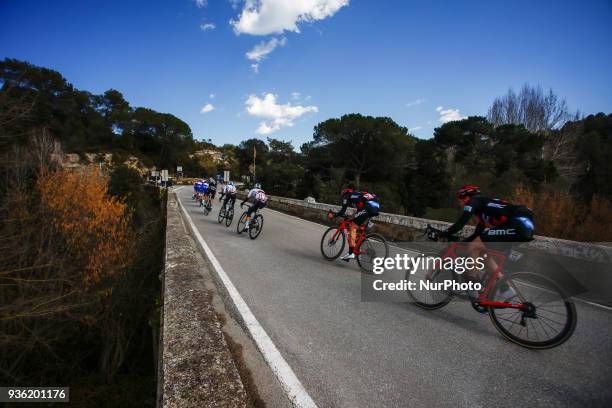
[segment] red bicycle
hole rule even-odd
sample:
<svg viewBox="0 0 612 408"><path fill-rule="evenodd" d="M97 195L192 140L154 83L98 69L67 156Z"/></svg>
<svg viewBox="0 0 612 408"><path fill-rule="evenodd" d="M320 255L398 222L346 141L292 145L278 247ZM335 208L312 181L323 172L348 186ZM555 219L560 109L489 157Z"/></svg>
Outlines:
<svg viewBox="0 0 612 408"><path fill-rule="evenodd" d="M366 233L366 227L370 221L368 221L358 227L356 243L354 250L358 264L362 270L368 273L373 273L373 268L374 258L380 257L387 258L389 254L389 247L384 237L378 234L372 233ZM344 250L352 221L349 219L345 218L338 227L331 227L327 229L322 238L321 243L321 252L324 258L330 261L337 259Z"/></svg>
<svg viewBox="0 0 612 408"><path fill-rule="evenodd" d="M502 335L511 341L524 347L538 349L545 349L558 346L570 338L575 329L577 318L576 308L559 284L546 276L530 272L508 271L505 267L507 260L514 260L503 252L486 248L486 255L493 258L499 267L492 273L486 272L481 279L483 289L475 296L464 291L450 290L429 290L432 286L439 289L441 286L421 284L425 282L441 282L451 280L458 283L465 283L466 279L463 274L441 268L436 269L407 272L406 280L414 282L416 290L407 291L419 307L430 310L441 308L449 303L453 296L466 297L471 301L474 309L481 313L488 313L493 324ZM459 257L458 250L462 244L453 242L439 258L443 259ZM440 231L428 225L426 233L429 240L436 241L440 240ZM450 237L448 241L458 241L458 237Z"/></svg>

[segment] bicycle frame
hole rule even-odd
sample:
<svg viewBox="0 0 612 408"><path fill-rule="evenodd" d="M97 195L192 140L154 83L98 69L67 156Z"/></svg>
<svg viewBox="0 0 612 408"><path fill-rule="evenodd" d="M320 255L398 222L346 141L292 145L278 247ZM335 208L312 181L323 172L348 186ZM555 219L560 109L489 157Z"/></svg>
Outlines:
<svg viewBox="0 0 612 408"><path fill-rule="evenodd" d="M365 231L365 227L367 223L364 223L364 225L358 226L358 234L354 249L354 255L358 255L365 252L359 251L360 246L366 236ZM340 232L344 231L348 232L350 225L354 223L350 220L346 219L341 222L341 223L332 238L334 242Z"/></svg>
<svg viewBox="0 0 612 408"><path fill-rule="evenodd" d="M489 295L495 284L502 276L503 267L508 257L504 253L487 248L485 250L488 257L493 257L493 258L497 264L497 269L492 273L487 270L483 280L486 282L484 290L480 294L478 300L479 305L484 306L519 309L521 310L525 309L525 305L522 303L515 303L494 301L488 300ZM454 258L458 257L457 250L461 245L460 243L451 243L442 257L443 258ZM433 269L432 273L436 271Z"/></svg>

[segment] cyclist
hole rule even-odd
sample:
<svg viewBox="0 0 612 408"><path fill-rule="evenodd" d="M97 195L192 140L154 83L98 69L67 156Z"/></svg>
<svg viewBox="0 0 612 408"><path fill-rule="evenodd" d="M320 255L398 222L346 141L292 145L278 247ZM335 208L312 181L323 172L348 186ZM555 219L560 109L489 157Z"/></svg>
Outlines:
<svg viewBox="0 0 612 408"><path fill-rule="evenodd" d="M221 192L219 199L220 202L223 198L223 201L222 208L227 208L226 206L229 201L231 201L231 204L232 208L235 204L236 196L236 188L233 182L229 181L228 183Z"/></svg>
<svg viewBox="0 0 612 408"><path fill-rule="evenodd" d="M200 203L201 207L203 205L203 201L208 191L209 186L207 181L205 180L201 180L200 185Z"/></svg>
<svg viewBox="0 0 612 408"><path fill-rule="evenodd" d="M442 232L441 236L449 236L460 231L474 215L478 218L478 223L473 234L463 240L470 243L467 249L469 256L475 259L481 255L486 248L484 242L525 242L533 240L534 231L533 216L531 209L523 205L514 205L505 200L482 197L479 187L473 185L465 185L457 191L457 198L463 209L461 217L451 226L447 230ZM485 268L492 272L497 269L497 265L492 256L485 259ZM473 280L478 278L466 271L467 278Z"/></svg>
<svg viewBox="0 0 612 408"><path fill-rule="evenodd" d="M252 205L250 207L247 212L245 226L245 230L249 229L250 222L252 214L256 213L258 209L264 208L267 202L267 196L261 188L261 183L256 183L253 189L251 189L245 199L241 202L240 207L242 208L245 202L249 201Z"/></svg>
<svg viewBox="0 0 612 408"><path fill-rule="evenodd" d="M212 176L209 180L209 190L211 201L215 198L217 187L217 182Z"/></svg>
<svg viewBox="0 0 612 408"><path fill-rule="evenodd" d="M201 184L201 182L200 180L196 180L193 187L194 189L194 193L192 197L195 200L199 200L199 196Z"/></svg>
<svg viewBox="0 0 612 408"><path fill-rule="evenodd" d="M212 177L210 177L208 181L208 184L207 193L209 197L209 202L208 211L212 210L212 206L213 200L215 197L217 188L217 184L216 180Z"/></svg>
<svg viewBox="0 0 612 408"><path fill-rule="evenodd" d="M341 198L342 208L336 213L330 211L327 216L330 220L336 217L343 217L348 207L357 209L351 220L351 224L349 232L349 246L348 253L340 259L348 262L355 258L354 249L356 242L357 228L367 223L369 219L378 215L380 207L380 203L376 195L363 191L354 190L352 186L349 186L342 190Z"/></svg>

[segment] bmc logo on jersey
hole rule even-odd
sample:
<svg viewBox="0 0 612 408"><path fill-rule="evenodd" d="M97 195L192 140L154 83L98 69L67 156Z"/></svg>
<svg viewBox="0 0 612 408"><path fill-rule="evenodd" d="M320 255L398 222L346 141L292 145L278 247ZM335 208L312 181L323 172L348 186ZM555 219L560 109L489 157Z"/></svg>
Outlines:
<svg viewBox="0 0 612 408"><path fill-rule="evenodd" d="M506 206L505 204L501 204L492 202L487 204L487 207L501 208L505 208Z"/></svg>
<svg viewBox="0 0 612 408"><path fill-rule="evenodd" d="M488 235L492 236L509 235L514 235L516 234L516 230L512 228L510 229L493 229L488 231Z"/></svg>

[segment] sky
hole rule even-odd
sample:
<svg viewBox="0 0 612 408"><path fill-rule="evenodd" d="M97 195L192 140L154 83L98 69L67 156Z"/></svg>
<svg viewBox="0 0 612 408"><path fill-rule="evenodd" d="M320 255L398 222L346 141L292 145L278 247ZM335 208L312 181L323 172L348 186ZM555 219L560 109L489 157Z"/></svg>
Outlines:
<svg viewBox="0 0 612 408"><path fill-rule="evenodd" d="M214 144L235 143L252 137L291 140L296 147L312 139L313 127L321 121L350 113L390 117L419 138L429 138L442 123L474 115L485 115L494 98L528 83L551 89L566 100L570 108L586 114L601 112L612 113L612 1L516 0L407 1L375 0L105 0L43 1L0 0L0 58L15 58L59 71L75 87L98 94L110 89L118 89L133 106L141 106L177 116L189 124L196 139L212 139Z"/></svg>

